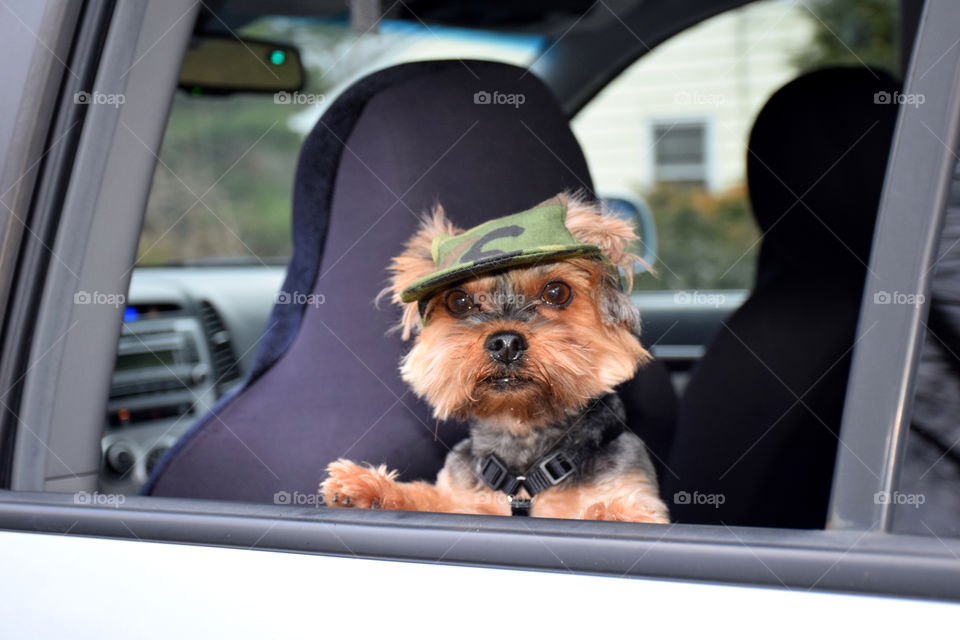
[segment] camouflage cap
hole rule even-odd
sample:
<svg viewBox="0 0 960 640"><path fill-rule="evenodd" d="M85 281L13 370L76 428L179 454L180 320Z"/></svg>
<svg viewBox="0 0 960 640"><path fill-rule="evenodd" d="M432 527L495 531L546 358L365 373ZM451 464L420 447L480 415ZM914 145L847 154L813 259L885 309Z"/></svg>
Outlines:
<svg viewBox="0 0 960 640"><path fill-rule="evenodd" d="M580 243L565 226L566 206L558 198L532 209L491 220L457 235L441 235L434 238L431 249L436 271L416 281L401 293L401 301L406 302L422 301L450 285L496 270L545 261L552 261L578 256L600 256L601 250L597 245Z"/></svg>

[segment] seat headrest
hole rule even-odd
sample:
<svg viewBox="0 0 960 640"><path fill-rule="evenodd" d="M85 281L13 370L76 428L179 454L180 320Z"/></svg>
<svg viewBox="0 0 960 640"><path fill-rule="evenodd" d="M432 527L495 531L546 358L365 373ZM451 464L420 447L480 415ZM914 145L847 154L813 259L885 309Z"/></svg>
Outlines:
<svg viewBox="0 0 960 640"><path fill-rule="evenodd" d="M300 153L294 188L293 225L294 252L283 291L322 290L327 297L349 290L372 298L385 283L386 265L418 227L418 218L440 201L454 224L466 229L493 218L529 208L567 189L593 190L585 158L556 99L542 81L527 69L501 63L465 60L444 60L408 63L381 70L359 80L334 101L305 140ZM299 328L305 305L276 305L252 374L258 376L288 348Z"/></svg>
<svg viewBox="0 0 960 640"><path fill-rule="evenodd" d="M862 266L869 257L876 214L898 109L894 97L900 84L886 72L864 68L835 68L821 69L799 77L776 92L760 112L750 135L747 168L749 192L756 221L765 235L760 258L761 271L772 266L807 269L847 262Z"/></svg>

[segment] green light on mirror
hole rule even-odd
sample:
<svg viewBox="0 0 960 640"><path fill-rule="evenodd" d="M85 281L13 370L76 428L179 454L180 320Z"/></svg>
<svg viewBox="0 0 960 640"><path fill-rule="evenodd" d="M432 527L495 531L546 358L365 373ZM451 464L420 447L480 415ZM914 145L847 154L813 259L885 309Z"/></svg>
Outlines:
<svg viewBox="0 0 960 640"><path fill-rule="evenodd" d="M283 64L286 59L286 55L284 51L276 49L270 53L269 58L270 62L274 65L278 66Z"/></svg>

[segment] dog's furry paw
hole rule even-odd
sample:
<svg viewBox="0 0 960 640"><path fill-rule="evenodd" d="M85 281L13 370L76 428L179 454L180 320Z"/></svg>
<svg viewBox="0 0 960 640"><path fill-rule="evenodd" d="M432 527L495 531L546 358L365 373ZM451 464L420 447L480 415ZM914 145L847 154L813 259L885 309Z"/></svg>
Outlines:
<svg viewBox="0 0 960 640"><path fill-rule="evenodd" d="M641 522L663 524L669 524L669 518L666 513L665 507L659 507L655 505L646 505L630 500L618 498L608 502L597 502L587 507L581 514L581 519L588 520L618 521L629 522Z"/></svg>
<svg viewBox="0 0 960 640"><path fill-rule="evenodd" d="M341 459L328 465L327 469L329 477L320 485L320 492L328 506L337 507L399 509L402 504L402 492L395 486L396 471L388 471L385 465L375 468L371 466L363 466L347 460Z"/></svg>

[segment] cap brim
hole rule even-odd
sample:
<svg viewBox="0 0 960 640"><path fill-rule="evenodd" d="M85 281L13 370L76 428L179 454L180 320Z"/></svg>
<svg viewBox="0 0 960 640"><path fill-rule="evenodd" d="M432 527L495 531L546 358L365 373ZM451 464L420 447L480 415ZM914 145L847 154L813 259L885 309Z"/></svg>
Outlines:
<svg viewBox="0 0 960 640"><path fill-rule="evenodd" d="M602 254L598 246L590 244L578 244L568 246L507 252L481 259L467 265L455 265L433 273L415 282L401 293L401 300L406 303L423 300L454 284L495 271L520 266L527 266L535 263L556 261L580 256L587 257L595 257Z"/></svg>

